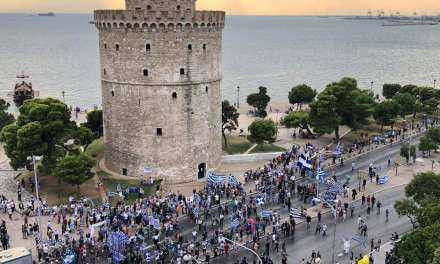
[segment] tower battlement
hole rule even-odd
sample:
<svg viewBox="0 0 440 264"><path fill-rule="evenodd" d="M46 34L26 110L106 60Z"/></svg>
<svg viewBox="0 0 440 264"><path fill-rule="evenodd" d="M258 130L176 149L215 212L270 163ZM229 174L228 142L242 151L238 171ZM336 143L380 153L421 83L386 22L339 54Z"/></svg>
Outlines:
<svg viewBox="0 0 440 264"><path fill-rule="evenodd" d="M183 12L155 11L141 10L97 10L94 17L96 27L100 29L125 28L141 29L154 31L155 30L170 30L195 29L221 30L224 28L225 16L225 12L219 11L199 11L191 12L187 11Z"/></svg>

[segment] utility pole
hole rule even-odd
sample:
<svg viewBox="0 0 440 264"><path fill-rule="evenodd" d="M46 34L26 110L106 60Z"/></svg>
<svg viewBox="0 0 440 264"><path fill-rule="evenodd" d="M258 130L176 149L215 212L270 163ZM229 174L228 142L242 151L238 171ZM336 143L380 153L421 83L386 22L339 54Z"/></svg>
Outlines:
<svg viewBox="0 0 440 264"><path fill-rule="evenodd" d="M434 79L434 85L433 87L435 90L436 86L436 81L438 80Z"/></svg>
<svg viewBox="0 0 440 264"><path fill-rule="evenodd" d="M240 86L237 86L237 108L240 108Z"/></svg>
<svg viewBox="0 0 440 264"><path fill-rule="evenodd" d="M65 103L65 91L62 91L63 102Z"/></svg>
<svg viewBox="0 0 440 264"><path fill-rule="evenodd" d="M370 90L372 93L373 89L374 81L371 81L370 86Z"/></svg>

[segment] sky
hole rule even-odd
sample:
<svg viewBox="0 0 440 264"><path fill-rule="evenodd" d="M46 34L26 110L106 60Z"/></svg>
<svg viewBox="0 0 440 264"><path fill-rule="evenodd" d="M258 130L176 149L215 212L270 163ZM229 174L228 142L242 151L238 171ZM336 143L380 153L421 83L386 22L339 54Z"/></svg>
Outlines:
<svg viewBox="0 0 440 264"><path fill-rule="evenodd" d="M436 15L440 13L440 0L198 0L197 5L198 9L209 10L225 10L228 14L241 15L352 15L365 15L370 9L374 14L379 10L385 11L386 13L399 11L400 13L409 15L415 12L421 14ZM50 11L72 13L89 13L96 9L120 9L124 7L124 0L0 0L0 12L46 12Z"/></svg>

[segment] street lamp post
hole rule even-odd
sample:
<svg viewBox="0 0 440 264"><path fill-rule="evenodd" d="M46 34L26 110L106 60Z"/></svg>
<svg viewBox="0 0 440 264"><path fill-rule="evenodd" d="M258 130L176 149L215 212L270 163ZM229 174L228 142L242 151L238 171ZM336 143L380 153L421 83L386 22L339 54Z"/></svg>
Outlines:
<svg viewBox="0 0 440 264"><path fill-rule="evenodd" d="M41 159L41 157L33 155L28 159L32 159L33 166L34 170L34 179L36 195L37 203L37 217L38 229L38 233L41 239L41 208L39 192L39 186L37 174L37 168L36 161L37 161Z"/></svg>
<svg viewBox="0 0 440 264"><path fill-rule="evenodd" d="M250 252L255 255L258 259L260 263L260 264L264 263L263 262L261 258L258 253L257 253L253 250L240 244L225 237L223 237L225 240L229 242L246 250Z"/></svg>
<svg viewBox="0 0 440 264"><path fill-rule="evenodd" d="M241 107L240 106L240 86L237 86L237 108Z"/></svg>
<svg viewBox="0 0 440 264"><path fill-rule="evenodd" d="M370 86L370 90L372 93L373 89L374 81L371 81Z"/></svg>
<svg viewBox="0 0 440 264"><path fill-rule="evenodd" d="M436 88L436 84L437 80L435 79L434 78L434 83L433 88L435 89Z"/></svg>
<svg viewBox="0 0 440 264"><path fill-rule="evenodd" d="M323 198L323 201L331 210L334 217L334 230L333 234L332 249L332 263L336 263L335 260L335 249L336 237L337 219L337 213L335 208L325 200Z"/></svg>
<svg viewBox="0 0 440 264"><path fill-rule="evenodd" d="M65 91L62 91L63 102L65 103Z"/></svg>

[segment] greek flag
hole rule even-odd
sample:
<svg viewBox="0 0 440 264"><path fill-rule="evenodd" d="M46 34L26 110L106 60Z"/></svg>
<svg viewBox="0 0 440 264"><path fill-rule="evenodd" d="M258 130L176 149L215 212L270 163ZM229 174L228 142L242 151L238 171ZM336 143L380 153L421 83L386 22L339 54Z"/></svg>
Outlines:
<svg viewBox="0 0 440 264"><path fill-rule="evenodd" d="M290 217L295 218L303 218L303 216L300 210L296 208L292 208L290 211Z"/></svg>
<svg viewBox="0 0 440 264"><path fill-rule="evenodd" d="M318 166L317 172L316 179L323 183L324 181L324 177L325 179L326 175L325 171L324 171L319 167Z"/></svg>
<svg viewBox="0 0 440 264"><path fill-rule="evenodd" d="M226 176L221 175L217 175L213 172L209 172L207 178L207 182L211 184L219 184L225 182L226 178Z"/></svg>
<svg viewBox="0 0 440 264"><path fill-rule="evenodd" d="M335 151L334 150L333 155L338 156L342 155L342 148L339 142L338 143L338 144Z"/></svg>
<svg viewBox="0 0 440 264"><path fill-rule="evenodd" d="M298 165L301 169L305 169L310 170L312 167L311 161L307 158L306 157L305 155L301 154L298 159Z"/></svg>
<svg viewBox="0 0 440 264"><path fill-rule="evenodd" d="M234 229L238 227L240 224L240 222L238 218L236 218L230 222L230 229Z"/></svg>
<svg viewBox="0 0 440 264"><path fill-rule="evenodd" d="M152 217L150 220L150 223L148 223L152 226L153 226L154 229L159 230L160 230L160 226L161 227L159 219L157 218Z"/></svg>
<svg viewBox="0 0 440 264"><path fill-rule="evenodd" d="M386 184L389 180L389 176L385 176L387 175L383 176L379 178L379 182L377 182L381 185Z"/></svg>
<svg viewBox="0 0 440 264"><path fill-rule="evenodd" d="M256 202L258 206L261 206L265 204L265 197L263 196L257 196L256 198Z"/></svg>
<svg viewBox="0 0 440 264"><path fill-rule="evenodd" d="M239 186L240 184L240 183L236 178L235 176L231 175L229 175L228 178L228 184L232 186Z"/></svg>
<svg viewBox="0 0 440 264"><path fill-rule="evenodd" d="M264 210L260 212L260 217L265 218L269 218L272 214L272 212L267 210Z"/></svg>
<svg viewBox="0 0 440 264"><path fill-rule="evenodd" d="M196 218L200 215L200 209L198 207L194 207L196 208L193 208L193 213Z"/></svg>
<svg viewBox="0 0 440 264"><path fill-rule="evenodd" d="M360 236L360 235L356 235L352 237L352 241L353 240L357 242L365 248L367 247L366 244L366 239Z"/></svg>

